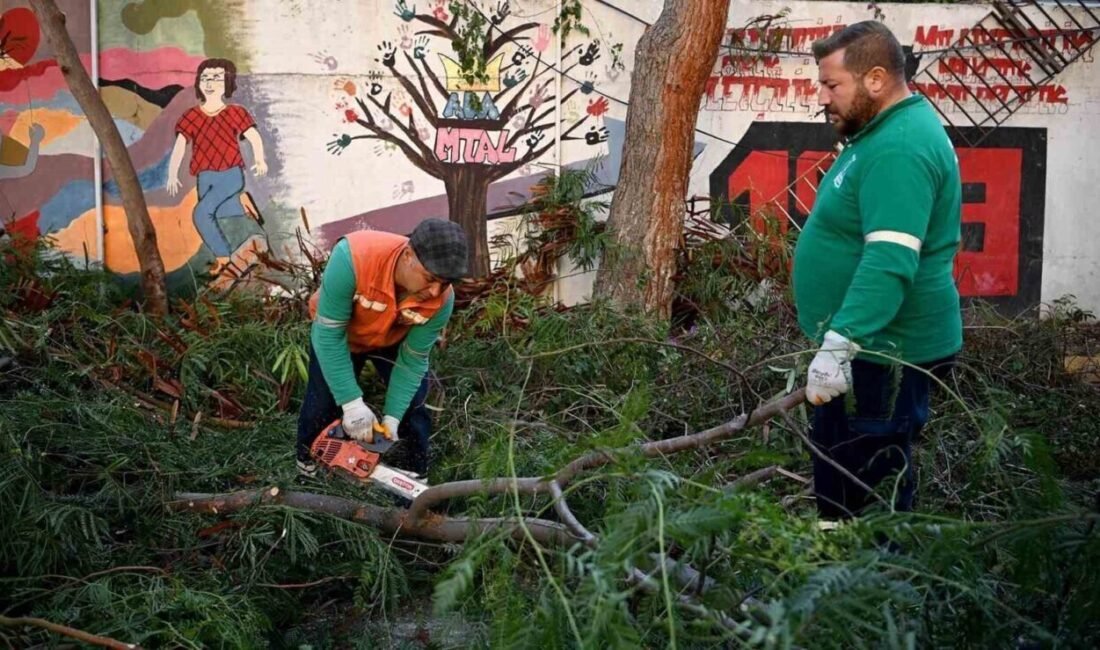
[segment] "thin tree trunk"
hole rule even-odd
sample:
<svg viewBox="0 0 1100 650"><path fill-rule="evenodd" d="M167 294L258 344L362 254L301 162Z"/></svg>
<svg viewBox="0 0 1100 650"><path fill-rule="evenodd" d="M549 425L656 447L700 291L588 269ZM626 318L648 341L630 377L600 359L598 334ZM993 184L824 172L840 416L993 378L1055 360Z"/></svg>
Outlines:
<svg viewBox="0 0 1100 650"><path fill-rule="evenodd" d="M665 0L663 11L655 23L647 29L638 43L627 117L623 162L607 223L613 244L603 257L595 288L596 297L608 299L619 308L636 306L663 318L669 315L672 298L677 246L683 226L684 202L691 165L695 125L706 81L712 71L725 26L730 0Z"/></svg>
<svg viewBox="0 0 1100 650"><path fill-rule="evenodd" d="M479 278L489 275L489 257L486 215L486 205L488 189L491 179L487 174L488 170L475 165L453 165L445 174L444 179L449 208L449 218L464 228L470 249L469 262L470 277Z"/></svg>
<svg viewBox="0 0 1100 650"><path fill-rule="evenodd" d="M164 265L158 250L155 230L149 215L142 188L125 144L108 110L80 61L76 48L65 27L66 19L53 0L30 0L44 34L53 51L68 86L87 118L91 127L102 144L109 165L117 182L127 218L128 228L136 250L141 272L146 311L157 316L168 312Z"/></svg>

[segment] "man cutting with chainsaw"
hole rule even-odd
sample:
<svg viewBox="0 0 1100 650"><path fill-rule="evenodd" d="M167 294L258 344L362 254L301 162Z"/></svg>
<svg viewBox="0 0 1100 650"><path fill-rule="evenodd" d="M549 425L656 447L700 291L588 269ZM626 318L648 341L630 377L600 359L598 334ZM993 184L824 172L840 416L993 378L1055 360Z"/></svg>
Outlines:
<svg viewBox="0 0 1100 650"><path fill-rule="evenodd" d="M299 417L297 443L297 465L300 475L313 477L318 467L310 455L310 446L321 431L340 417L344 432L354 440L372 443L376 434L395 440L403 438L412 443L409 471L422 476L427 473L431 418L425 406L428 389L427 372L430 352L453 312L454 292L451 283L467 275L468 248L465 234L459 225L446 220L430 219L421 222L408 237L380 231L356 231L341 238L334 248L322 276L320 287L310 298L311 327L308 382ZM357 379L368 358L386 385L385 401L378 413L365 403Z"/></svg>
<svg viewBox="0 0 1100 650"><path fill-rule="evenodd" d="M962 345L960 301L953 277L953 264L960 240L961 184L958 159L933 107L920 95L911 95L906 83L904 52L893 34L879 22L867 21L849 26L814 44L813 51L819 66L819 101L836 131L845 138L845 146L820 183L812 211L795 247L793 286L800 328L820 346L809 367L806 394L814 408L811 439L820 452L880 495L897 510L912 510L915 485L910 445L928 419L930 374L944 375ZM814 454L814 487L819 513L825 518L844 518L857 514L875 498L831 463Z"/></svg>

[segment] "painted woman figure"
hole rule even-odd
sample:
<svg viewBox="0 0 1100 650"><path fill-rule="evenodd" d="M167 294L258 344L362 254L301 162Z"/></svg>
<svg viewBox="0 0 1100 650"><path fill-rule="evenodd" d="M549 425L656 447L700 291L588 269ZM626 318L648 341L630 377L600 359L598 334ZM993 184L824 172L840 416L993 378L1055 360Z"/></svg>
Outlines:
<svg viewBox="0 0 1100 650"><path fill-rule="evenodd" d="M267 173L263 143L252 116L243 106L225 103L236 90L236 67L230 60L213 58L203 61L197 69L195 91L200 104L187 110L176 124L176 139L169 163L167 189L169 195L175 196L180 189L179 172L188 142L193 146L189 172L196 177L198 200L193 212L194 225L204 242L218 259L218 268L228 263L234 251L218 220L250 216L262 225L262 218L251 196L245 191L244 162L239 142L243 137L251 146L255 163L251 170L259 177Z"/></svg>

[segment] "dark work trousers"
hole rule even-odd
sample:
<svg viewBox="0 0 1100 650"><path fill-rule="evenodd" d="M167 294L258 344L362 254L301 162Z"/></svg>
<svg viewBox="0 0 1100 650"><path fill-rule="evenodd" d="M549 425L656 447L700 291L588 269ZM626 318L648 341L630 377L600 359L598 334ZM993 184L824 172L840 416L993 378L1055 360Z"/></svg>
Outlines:
<svg viewBox="0 0 1100 650"><path fill-rule="evenodd" d="M913 510L916 489L911 447L928 420L930 391L936 383L926 374L908 366L875 363L857 359L851 362L853 385L848 392L814 409L810 437L816 447L880 495L898 511ZM814 488L819 515L826 519L843 519L858 515L868 506L881 502L816 454L813 454ZM917 366L932 373L942 381L949 375L955 360L953 356Z"/></svg>
<svg viewBox="0 0 1100 650"><path fill-rule="evenodd" d="M298 421L297 456L299 460L308 460L310 446L318 434L334 421L342 417L342 407L336 404L319 365L312 344L308 347L310 359L308 381ZM408 448L408 461L403 463L385 462L425 476L428 468L429 439L432 425L430 415L425 405L428 391L428 380L426 374L398 428L399 445ZM388 348L351 355L354 374L358 378L366 361L370 359L379 376L388 387L400 343ZM380 423L384 414L381 410L372 408Z"/></svg>

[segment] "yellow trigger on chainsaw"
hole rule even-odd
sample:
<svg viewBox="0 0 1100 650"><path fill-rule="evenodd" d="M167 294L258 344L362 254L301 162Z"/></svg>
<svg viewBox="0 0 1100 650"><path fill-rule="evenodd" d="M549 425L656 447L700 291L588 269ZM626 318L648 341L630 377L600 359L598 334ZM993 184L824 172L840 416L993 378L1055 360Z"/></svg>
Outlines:
<svg viewBox="0 0 1100 650"><path fill-rule="evenodd" d="M393 435L385 425L376 421L373 425L373 432L382 434L387 440L393 440Z"/></svg>

